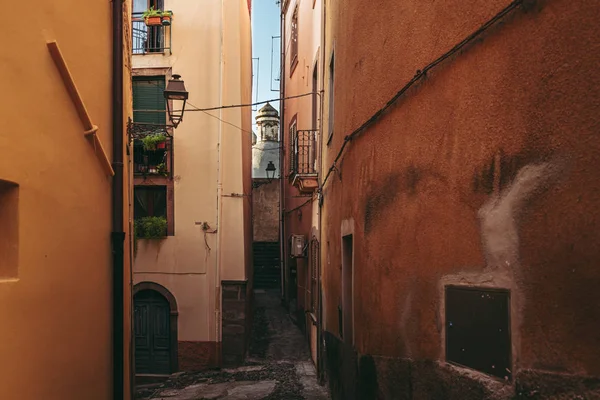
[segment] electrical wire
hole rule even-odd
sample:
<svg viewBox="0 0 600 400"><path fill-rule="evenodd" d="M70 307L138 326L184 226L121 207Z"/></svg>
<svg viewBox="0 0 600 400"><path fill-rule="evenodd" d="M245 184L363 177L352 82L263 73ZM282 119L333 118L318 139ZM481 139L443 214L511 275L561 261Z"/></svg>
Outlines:
<svg viewBox="0 0 600 400"><path fill-rule="evenodd" d="M277 101L294 99L308 96L316 94L319 95L321 94L317 92L308 92L298 95L296 95L283 98L278 98L266 100L248 104L239 104L233 105L212 107L206 108L197 108L186 110L186 112L195 111L210 111L224 109L234 108L251 107L257 105L264 104Z"/></svg>
<svg viewBox="0 0 600 400"><path fill-rule="evenodd" d="M298 210L302 208L313 201L314 201L315 197L315 195L313 195L307 200L303 203L296 207L290 210L285 210L284 212L287 214L291 213Z"/></svg>
<svg viewBox="0 0 600 400"><path fill-rule="evenodd" d="M326 184L332 172L336 170L336 166L343 154L348 143L356 137L370 125L376 121L410 88L425 77L428 72L450 57L458 52L467 45L489 29L508 14L522 4L523 0L514 0L507 6L481 26L481 27L469 35L445 53L428 64L422 69L417 71L413 78L400 89L388 102L361 125L349 134L344 137L344 142L318 190L322 191Z"/></svg>

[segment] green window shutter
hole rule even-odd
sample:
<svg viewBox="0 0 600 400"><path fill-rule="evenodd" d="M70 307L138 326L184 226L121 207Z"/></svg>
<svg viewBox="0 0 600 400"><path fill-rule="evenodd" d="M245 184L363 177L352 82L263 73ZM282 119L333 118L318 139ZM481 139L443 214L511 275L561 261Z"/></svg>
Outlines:
<svg viewBox="0 0 600 400"><path fill-rule="evenodd" d="M165 82L165 77L133 77L133 96L134 122L152 123L159 124L166 124L166 108L164 96ZM165 112L154 112L134 111L137 110L160 110Z"/></svg>

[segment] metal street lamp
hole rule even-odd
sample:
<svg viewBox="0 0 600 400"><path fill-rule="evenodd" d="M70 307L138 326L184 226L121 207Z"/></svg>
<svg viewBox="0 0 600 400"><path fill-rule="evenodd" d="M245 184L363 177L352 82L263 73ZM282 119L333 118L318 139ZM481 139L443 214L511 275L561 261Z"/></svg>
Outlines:
<svg viewBox="0 0 600 400"><path fill-rule="evenodd" d="M186 91L183 80L180 80L181 76L177 74L173 74L171 79L170 79L164 92L164 96L166 101L169 118L174 128L176 128L182 120L189 93Z"/></svg>
<svg viewBox="0 0 600 400"><path fill-rule="evenodd" d="M273 180L275 176L276 168L273 162L271 161L269 161L267 166L266 168L267 178L269 183Z"/></svg>

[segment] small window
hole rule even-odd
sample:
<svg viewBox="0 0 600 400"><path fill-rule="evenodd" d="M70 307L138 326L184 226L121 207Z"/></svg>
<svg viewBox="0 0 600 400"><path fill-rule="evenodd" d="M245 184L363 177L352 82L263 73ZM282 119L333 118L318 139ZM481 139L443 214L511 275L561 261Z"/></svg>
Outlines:
<svg viewBox="0 0 600 400"><path fill-rule="evenodd" d="M133 94L133 116L134 122L158 124L162 125L166 124L166 104L164 96L165 82L165 76L152 77L139 76L133 78L132 84Z"/></svg>
<svg viewBox="0 0 600 400"><path fill-rule="evenodd" d="M292 75L298 63L298 6L296 6L291 22L291 33L290 56L290 76Z"/></svg>
<svg viewBox="0 0 600 400"><path fill-rule="evenodd" d="M165 229L165 235L173 235L173 214L171 209L172 205L172 201L170 201L169 190L168 186L156 185L148 185L146 186L136 186L134 189L134 219L138 222L149 217L156 217L164 219Z"/></svg>
<svg viewBox="0 0 600 400"><path fill-rule="evenodd" d="M290 147L290 175L296 172L297 168L298 141L297 126L297 116L294 116L291 122L289 127Z"/></svg>
<svg viewBox="0 0 600 400"><path fill-rule="evenodd" d="M19 186L12 182L0 180L0 275L0 279L13 279L18 277L18 257L19 225L18 210Z"/></svg>
<svg viewBox="0 0 600 400"><path fill-rule="evenodd" d="M447 286L445 297L446 321L446 360L467 367L507 380L512 379L511 366L510 309L510 294L508 290L451 286Z"/></svg>
<svg viewBox="0 0 600 400"><path fill-rule="evenodd" d="M334 129L334 109L335 111L334 102L334 87L335 81L334 77L335 71L334 52L332 54L329 66L329 88L328 93L329 105L328 109L329 113L328 120L328 132L329 130L328 140L327 144L329 145L333 137Z"/></svg>

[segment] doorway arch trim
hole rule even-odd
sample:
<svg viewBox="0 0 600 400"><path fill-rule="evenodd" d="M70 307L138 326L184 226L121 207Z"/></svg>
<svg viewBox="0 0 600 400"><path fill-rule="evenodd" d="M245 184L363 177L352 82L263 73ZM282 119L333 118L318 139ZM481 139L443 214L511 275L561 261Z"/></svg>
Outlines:
<svg viewBox="0 0 600 400"><path fill-rule="evenodd" d="M171 373L178 372L178 309L176 300L172 293L162 285L152 282L145 281L139 283L134 286L133 295L135 301L135 295L139 292L145 290L152 290L162 295L167 301L169 303L170 313L169 323L170 327L170 367Z"/></svg>

